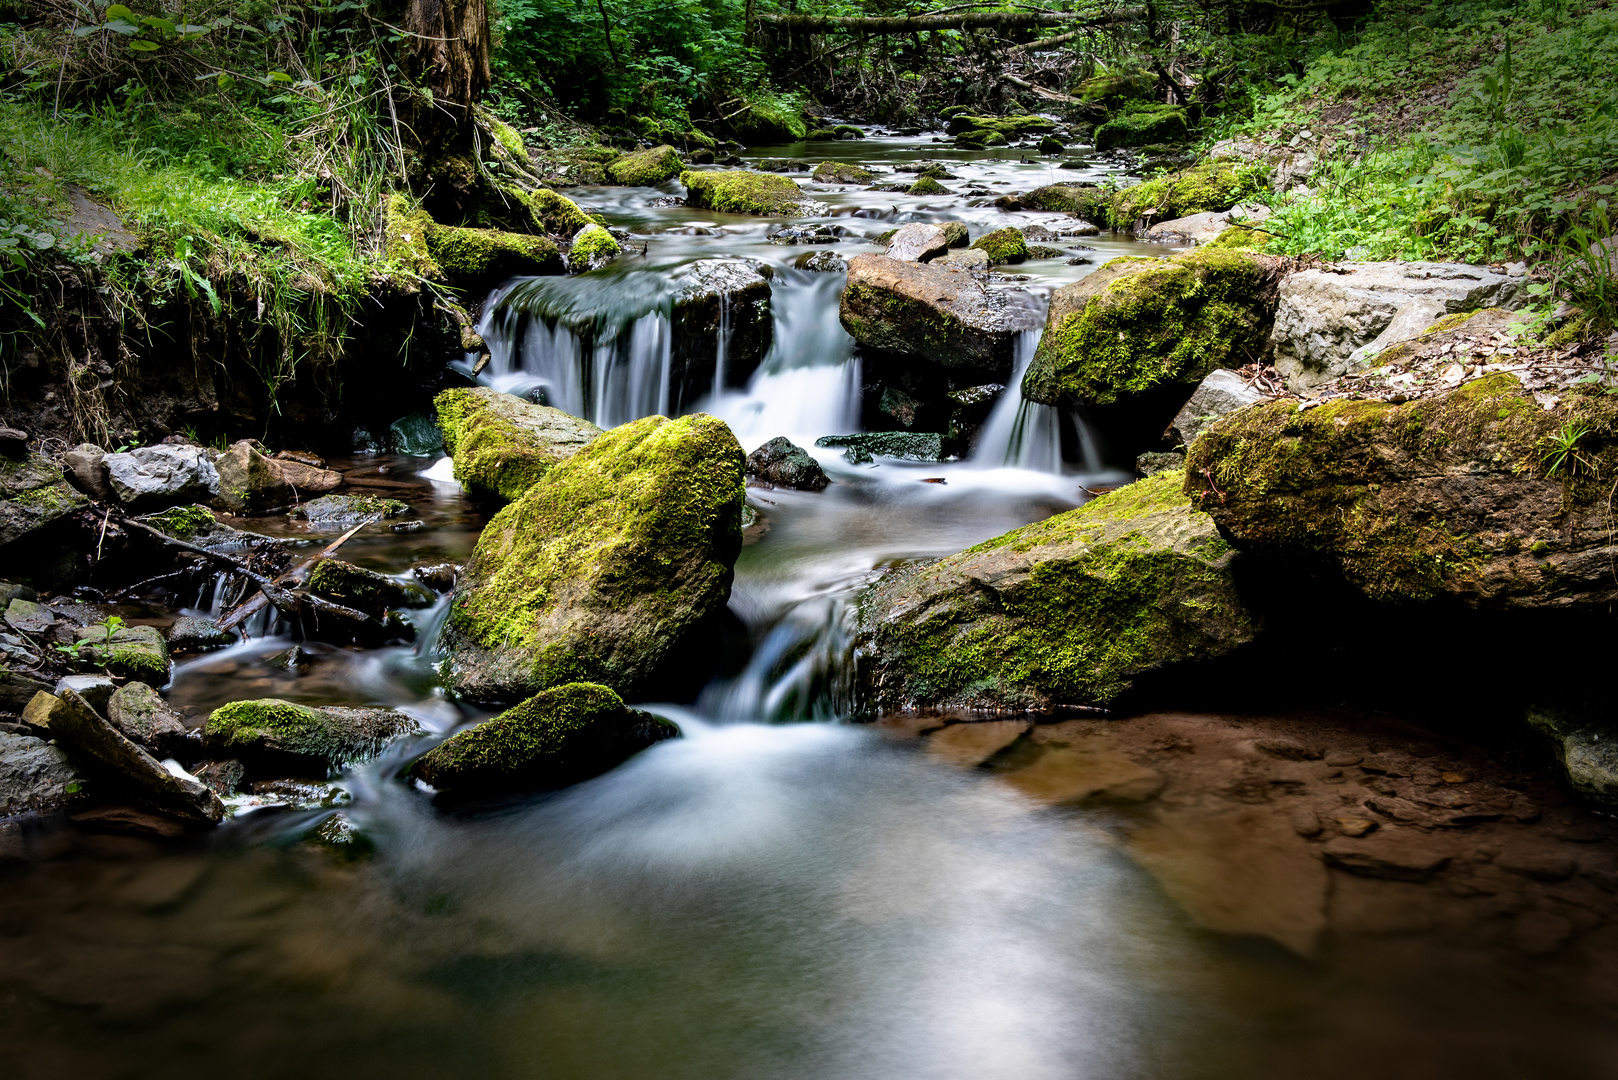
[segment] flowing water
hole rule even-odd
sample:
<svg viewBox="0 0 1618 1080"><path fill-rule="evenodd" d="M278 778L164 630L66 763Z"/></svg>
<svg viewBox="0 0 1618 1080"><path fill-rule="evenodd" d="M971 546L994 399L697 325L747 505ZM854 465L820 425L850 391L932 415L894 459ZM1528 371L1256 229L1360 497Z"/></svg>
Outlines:
<svg viewBox="0 0 1618 1080"><path fill-rule="evenodd" d="M685 733L589 783L477 816L445 816L392 776L402 751L345 776L329 798L372 847L326 850L303 841L333 806L244 810L208 842L174 851L129 838L34 829L28 861L0 875L0 1060L4 1077L171 1075L610 1078L1170 1078L1280 1076L1598 1076L1614 1061L1612 962L1618 943L1602 920L1583 920L1576 950L1514 949L1496 932L1444 933L1451 897L1397 893L1392 908L1434 917L1377 922L1327 888L1317 862L1296 872L1330 923L1318 947L1287 933L1217 933L1224 887L1196 861L1211 852L1241 868L1239 894L1283 888L1242 846L1266 825L1240 824L1233 840L1200 830L1236 804L1214 800L1144 847L1139 810L1050 808L1027 780L1030 754L1088 754L1095 732L1009 720L949 727L920 741L914 726L847 724L851 594L887 566L948 553L1081 503L1088 488L1120 481L1075 416L1021 401L1013 388L993 408L970 461L849 465L837 451L813 450L834 482L824 493L750 489L763 522L739 557L731 608L747 631L747 649L689 706L658 705ZM646 253L580 278L507 283L484 321L493 359L479 378L612 424L670 408L668 278L693 259L746 256L773 266L774 346L742 386L720 375L685 409L724 417L748 450L779 434L802 444L858 427L859 363L836 318L841 276L794 269L804 249L767 243L775 223L652 204L673 189L584 189L573 196L633 232ZM168 695L196 720L223 702L258 696L402 707L438 733L475 718L444 697L432 676L443 602L412 612L417 644L367 650L295 642L263 623L246 643L180 663ZM414 563L466 560L484 519L428 459L363 458L337 463L359 487L390 486L422 524L413 531L366 530L342 557L402 577ZM964 203L834 188L814 191L855 234L832 250L876 251L857 238L909 220L963 219L980 229L1050 219ZM1114 255L1162 250L1107 237L1090 239L1094 264L1029 263L1003 285L1043 296ZM1021 163L1015 150L956 167L988 188L1096 175ZM825 145L824 155L885 167L923 155L956 158L919 139ZM1142 753L1195 764L1186 738L1158 736ZM269 519L253 526L310 546L330 539ZM1306 716L1301 730L1347 730L1339 717ZM1210 730L1270 721L1203 717ZM1018 375L1037 342L1029 333L1018 348Z"/></svg>

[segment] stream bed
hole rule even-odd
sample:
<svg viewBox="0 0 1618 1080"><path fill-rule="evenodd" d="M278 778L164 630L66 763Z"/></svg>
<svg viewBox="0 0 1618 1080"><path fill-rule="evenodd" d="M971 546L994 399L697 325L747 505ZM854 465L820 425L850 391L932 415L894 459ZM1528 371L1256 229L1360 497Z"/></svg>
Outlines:
<svg viewBox="0 0 1618 1080"><path fill-rule="evenodd" d="M1247 715L1162 713L1130 718L929 715L849 723L850 596L888 566L947 554L1071 507L1130 476L1084 434L1083 418L1024 408L1011 384L965 461L852 464L814 439L858 430L859 359L836 319L841 276L797 269L804 248L767 242L780 223L658 205L670 189L573 190L646 249L565 284L571 299L615 312L620 334L656 314L657 277L691 260L740 255L773 267L774 343L753 376L697 404L727 420L747 451L780 434L812 450L833 482L823 493L750 487L760 524L749 529L730 604L743 639L693 704L637 703L677 721L683 733L596 780L478 814L446 815L392 776L409 747L347 774L319 799L246 801L214 836L182 846L38 823L6 840L22 858L0 863L0 1074L19 1080L57 1076L724 1078L997 1078L1478 1077L1603 1077L1618 1059L1618 826L1570 805L1550 774L1506 752L1418 726L1420 718L1334 706ZM261 626L247 642L179 662L166 696L196 725L221 703L255 697L404 708L438 735L477 718L437 689L433 640L447 601L410 612L417 643L366 650L296 641ZM342 558L403 578L415 564L466 561L485 519L432 458L365 456L332 462L353 489L404 499L418 528L364 530ZM877 252L863 237L911 220L965 220L973 231L1052 220L957 196L925 198L809 184L851 235L827 251ZM1105 177L1110 167L1064 171L1014 150L964 157L917 138L815 146L807 156L886 168L930 155L985 189ZM501 388L562 394L581 350L545 321L484 317L494 359L479 378ZM1396 802L1423 842L1354 868L1331 862L1329 837L1362 810L1367 791ZM1004 269L1031 304L1118 254L1165 254L1165 247L1100 235L1062 243L1094 261L1040 260ZM657 332L652 324L611 362L648 365L649 376L599 381L595 419L621 423L656 386ZM308 547L331 539L282 518L236 523ZM130 604L128 619L163 623L178 612Z"/></svg>

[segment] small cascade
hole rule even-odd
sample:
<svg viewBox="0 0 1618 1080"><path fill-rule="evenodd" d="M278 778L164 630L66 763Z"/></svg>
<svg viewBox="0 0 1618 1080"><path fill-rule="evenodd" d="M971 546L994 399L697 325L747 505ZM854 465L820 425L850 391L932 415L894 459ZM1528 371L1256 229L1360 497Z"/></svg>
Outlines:
<svg viewBox="0 0 1618 1080"><path fill-rule="evenodd" d="M718 680L705 689L697 705L697 713L719 722L779 722L824 721L847 715L853 704L852 681L852 609L842 598L819 598L798 604L783 618L754 650L745 669L733 679Z"/></svg>
<svg viewBox="0 0 1618 1080"><path fill-rule="evenodd" d="M1079 453L1085 470L1096 471L1102 467L1095 438L1083 418L1057 407L1026 400L1021 393L1022 380L1033 358L1042 330L1035 329L1022 332L1016 344L1012 382L1002 394L982 427L972 460L983 468L1011 467L1046 473L1064 472L1063 434L1064 424L1076 433Z"/></svg>

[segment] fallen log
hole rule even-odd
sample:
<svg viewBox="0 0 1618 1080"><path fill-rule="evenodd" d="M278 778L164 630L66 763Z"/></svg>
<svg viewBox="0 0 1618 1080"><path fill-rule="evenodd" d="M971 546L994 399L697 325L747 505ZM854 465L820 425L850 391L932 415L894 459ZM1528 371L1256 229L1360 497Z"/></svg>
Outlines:
<svg viewBox="0 0 1618 1080"><path fill-rule="evenodd" d="M850 32L885 35L944 30L1010 30L1057 26L1105 27L1138 20L1138 12L1129 10L1096 17L1049 11L1014 12L964 12L953 14L885 17L873 16L830 16L795 14L756 15L757 22L780 30L802 33Z"/></svg>
<svg viewBox="0 0 1618 1080"><path fill-rule="evenodd" d="M287 590L279 587L275 582L260 575L235 558L177 539L143 523L121 516L120 524L125 527L146 533L166 544L201 556L254 583L260 590L254 599L265 598L279 610L290 615L297 611L297 599Z"/></svg>
<svg viewBox="0 0 1618 1080"><path fill-rule="evenodd" d="M1008 73L1002 73L1001 78L1012 85L1024 90L1031 92L1044 99L1069 104L1085 104L1081 99L1044 88Z"/></svg>
<svg viewBox="0 0 1618 1080"><path fill-rule="evenodd" d="M364 527L381 519L381 515L375 515L362 521L336 539L313 558L306 561L278 576L271 584L274 586L295 576L306 573L319 560L329 557ZM261 609L268 600L265 592L261 591L232 610L219 620L218 625L225 630L231 629ZM298 607L296 598L289 595L292 610L287 614L295 615ZM286 611L281 605L277 604L276 609Z"/></svg>

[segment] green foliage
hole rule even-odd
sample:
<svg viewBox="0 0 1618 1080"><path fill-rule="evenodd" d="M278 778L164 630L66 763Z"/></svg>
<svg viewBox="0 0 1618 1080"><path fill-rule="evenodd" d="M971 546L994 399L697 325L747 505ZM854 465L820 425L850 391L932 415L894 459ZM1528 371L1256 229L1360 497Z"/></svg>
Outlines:
<svg viewBox="0 0 1618 1080"><path fill-rule="evenodd" d="M1583 450L1582 444L1590 432L1588 424L1578 420L1569 420L1557 429L1541 438L1541 460L1548 476L1565 476L1572 478L1595 474L1597 470L1596 462Z"/></svg>

